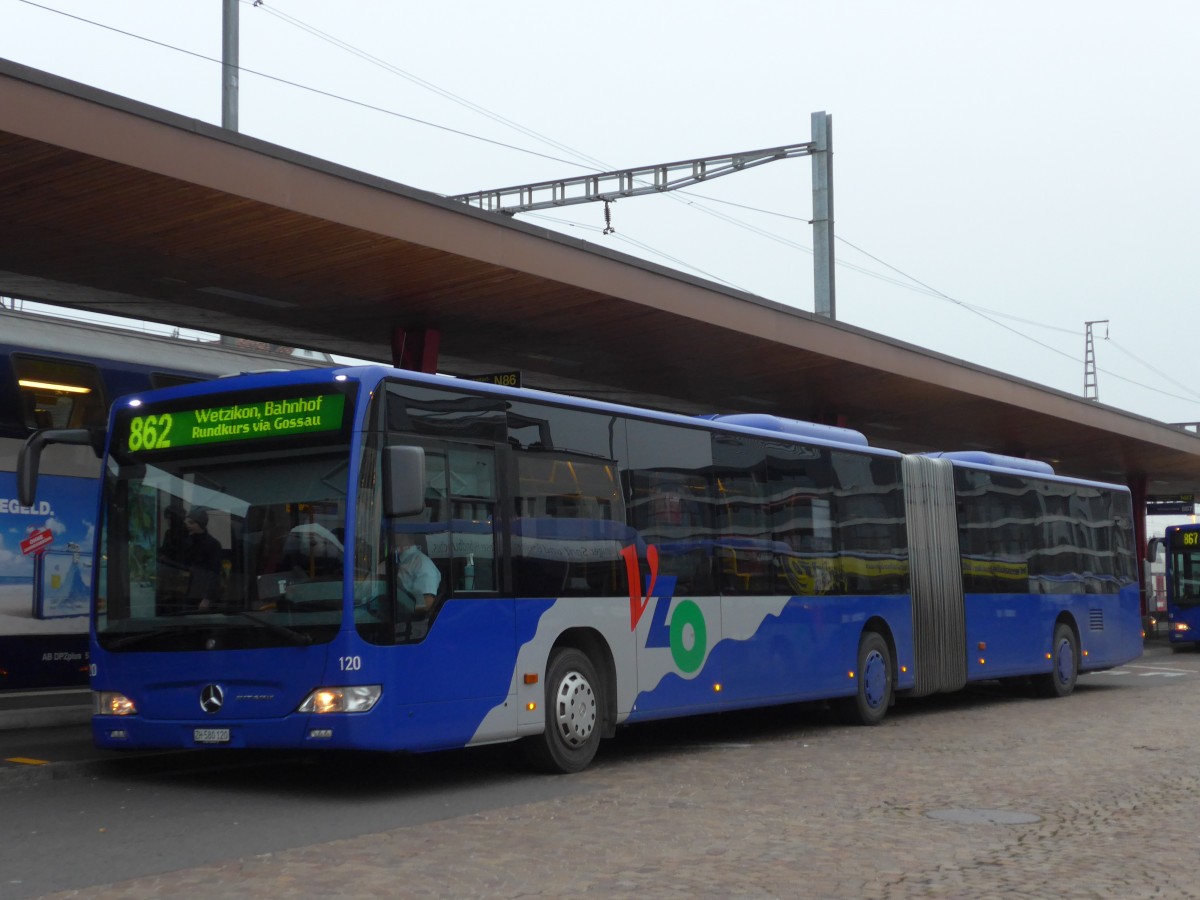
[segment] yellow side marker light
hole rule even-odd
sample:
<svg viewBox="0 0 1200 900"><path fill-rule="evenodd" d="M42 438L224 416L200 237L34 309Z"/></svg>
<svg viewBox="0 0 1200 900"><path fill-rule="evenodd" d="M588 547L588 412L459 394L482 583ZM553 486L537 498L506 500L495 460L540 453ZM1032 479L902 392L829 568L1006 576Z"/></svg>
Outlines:
<svg viewBox="0 0 1200 900"><path fill-rule="evenodd" d="M539 677L538 673L525 673L523 677L524 684L529 685L533 685L539 683Z"/></svg>
<svg viewBox="0 0 1200 900"><path fill-rule="evenodd" d="M49 763L49 761L45 760L21 757L12 757L7 759L4 761L11 763L23 765L45 765Z"/></svg>
<svg viewBox="0 0 1200 900"><path fill-rule="evenodd" d="M978 660L979 665L985 665L986 663L986 659L982 657L981 656Z"/></svg>
<svg viewBox="0 0 1200 900"><path fill-rule="evenodd" d="M719 693L722 691L723 687L721 683L713 683L713 692Z"/></svg>
<svg viewBox="0 0 1200 900"><path fill-rule="evenodd" d="M537 708L537 702L529 702L526 707L528 711L535 711Z"/></svg>

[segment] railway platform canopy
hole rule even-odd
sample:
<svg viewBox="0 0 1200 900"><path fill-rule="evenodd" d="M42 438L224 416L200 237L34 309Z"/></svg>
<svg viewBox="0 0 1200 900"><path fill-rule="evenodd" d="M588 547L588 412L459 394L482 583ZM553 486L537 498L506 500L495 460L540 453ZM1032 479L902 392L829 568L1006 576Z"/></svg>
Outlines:
<svg viewBox="0 0 1200 900"><path fill-rule="evenodd" d="M524 385L690 413L759 412L853 427L876 445L907 451L976 449L1049 461L1063 474L1129 484L1138 498L1200 491L1200 438L1194 433L734 290L402 184L398 184L5 61L0 61L0 295L153 321L461 375L520 370Z"/></svg>

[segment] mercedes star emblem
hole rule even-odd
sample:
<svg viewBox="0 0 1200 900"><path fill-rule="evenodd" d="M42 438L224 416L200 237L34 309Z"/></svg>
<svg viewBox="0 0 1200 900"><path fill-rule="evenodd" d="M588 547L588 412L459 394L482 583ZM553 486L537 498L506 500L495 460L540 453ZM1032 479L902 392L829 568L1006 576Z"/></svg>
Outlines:
<svg viewBox="0 0 1200 900"><path fill-rule="evenodd" d="M200 703L201 709L210 714L218 712L221 708L223 704L223 690L218 684L209 684L202 689L200 696Z"/></svg>

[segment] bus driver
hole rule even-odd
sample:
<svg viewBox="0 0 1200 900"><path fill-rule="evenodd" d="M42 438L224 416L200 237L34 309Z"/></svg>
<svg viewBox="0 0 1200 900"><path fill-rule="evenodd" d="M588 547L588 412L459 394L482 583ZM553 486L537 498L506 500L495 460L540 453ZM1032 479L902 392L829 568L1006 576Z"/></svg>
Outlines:
<svg viewBox="0 0 1200 900"><path fill-rule="evenodd" d="M441 572L418 544L420 536L413 533L402 532L396 535L397 557L397 576L400 589L412 599L415 611L418 615L431 613L441 583Z"/></svg>

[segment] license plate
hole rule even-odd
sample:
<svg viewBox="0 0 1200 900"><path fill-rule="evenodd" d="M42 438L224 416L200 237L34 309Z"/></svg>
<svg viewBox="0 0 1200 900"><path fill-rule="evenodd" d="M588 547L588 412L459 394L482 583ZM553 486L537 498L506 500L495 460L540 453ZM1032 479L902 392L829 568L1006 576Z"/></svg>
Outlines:
<svg viewBox="0 0 1200 900"><path fill-rule="evenodd" d="M231 739L230 729L226 728L198 728L194 730L194 742L201 744L229 743Z"/></svg>

